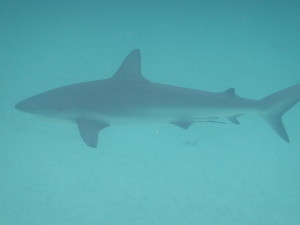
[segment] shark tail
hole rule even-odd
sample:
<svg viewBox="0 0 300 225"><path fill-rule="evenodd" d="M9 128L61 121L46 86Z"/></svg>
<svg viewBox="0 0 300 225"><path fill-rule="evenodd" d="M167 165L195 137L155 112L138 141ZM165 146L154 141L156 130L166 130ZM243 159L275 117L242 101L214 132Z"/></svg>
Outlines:
<svg viewBox="0 0 300 225"><path fill-rule="evenodd" d="M277 92L268 96L264 98L259 101L259 107L260 109L259 114L264 121L283 139L287 142L290 142L289 137L282 121L282 115L286 112L296 104L300 99L300 84L292 86Z"/></svg>

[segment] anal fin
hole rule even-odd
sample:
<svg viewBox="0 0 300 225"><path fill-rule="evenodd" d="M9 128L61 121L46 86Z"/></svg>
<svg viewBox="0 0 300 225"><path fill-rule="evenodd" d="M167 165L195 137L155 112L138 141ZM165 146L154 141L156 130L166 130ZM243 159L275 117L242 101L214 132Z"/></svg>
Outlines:
<svg viewBox="0 0 300 225"><path fill-rule="evenodd" d="M93 148L96 148L98 143L98 132L106 127L110 126L109 125L108 123L102 122L97 122L92 120L84 119L79 119L77 122L81 137L85 143L89 146Z"/></svg>
<svg viewBox="0 0 300 225"><path fill-rule="evenodd" d="M239 115L235 116L233 116L227 117L228 120L233 123L239 125L240 123L237 119L237 118Z"/></svg>

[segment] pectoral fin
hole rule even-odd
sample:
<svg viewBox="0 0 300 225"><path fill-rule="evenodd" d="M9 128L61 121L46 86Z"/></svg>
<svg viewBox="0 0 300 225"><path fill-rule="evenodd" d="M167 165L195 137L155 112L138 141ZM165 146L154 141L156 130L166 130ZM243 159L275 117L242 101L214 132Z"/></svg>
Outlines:
<svg viewBox="0 0 300 225"><path fill-rule="evenodd" d="M83 119L79 119L77 122L81 137L86 144L91 147L96 148L98 143L98 132L106 127L110 126L109 125L108 123L102 122L97 122L90 120Z"/></svg>

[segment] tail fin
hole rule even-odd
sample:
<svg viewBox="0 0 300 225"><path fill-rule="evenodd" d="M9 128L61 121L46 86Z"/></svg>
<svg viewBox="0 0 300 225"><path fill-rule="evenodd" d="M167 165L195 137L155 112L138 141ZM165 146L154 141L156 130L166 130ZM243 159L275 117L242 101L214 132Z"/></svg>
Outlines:
<svg viewBox="0 0 300 225"><path fill-rule="evenodd" d="M259 101L259 106L261 110L259 111L259 115L267 122L276 133L287 142L290 142L289 138L281 118L284 113L286 112L297 103L300 99L300 84L298 84L277 92L271 95L266 97Z"/></svg>

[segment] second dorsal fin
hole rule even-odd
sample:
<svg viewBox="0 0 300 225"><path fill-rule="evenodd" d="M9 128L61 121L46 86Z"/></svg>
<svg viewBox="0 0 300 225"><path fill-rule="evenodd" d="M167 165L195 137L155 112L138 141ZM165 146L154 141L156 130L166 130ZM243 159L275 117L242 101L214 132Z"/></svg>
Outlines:
<svg viewBox="0 0 300 225"><path fill-rule="evenodd" d="M235 89L234 88L230 88L228 89L223 92L222 93L227 95L231 97L232 97L236 96L235 91Z"/></svg>
<svg viewBox="0 0 300 225"><path fill-rule="evenodd" d="M140 50L138 49L134 50L125 58L125 59L113 77L114 79L125 80L147 80L142 76L141 71L141 57Z"/></svg>
<svg viewBox="0 0 300 225"><path fill-rule="evenodd" d="M228 96L229 97L235 98L236 97L240 97L235 94L235 89L234 88L230 88L222 92L224 94Z"/></svg>

